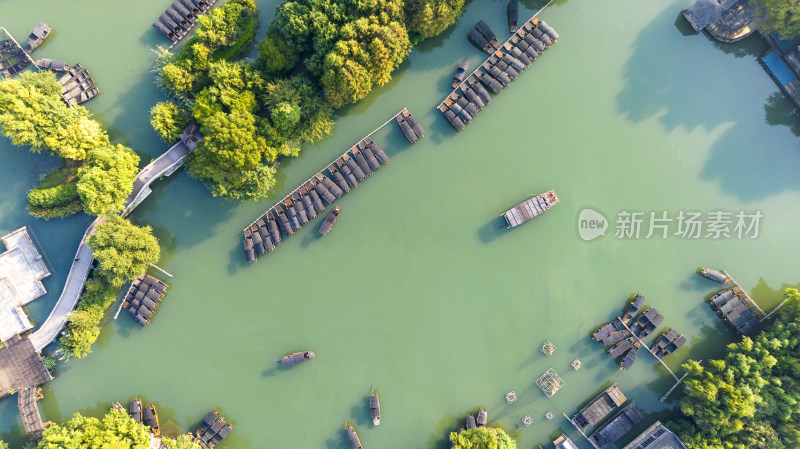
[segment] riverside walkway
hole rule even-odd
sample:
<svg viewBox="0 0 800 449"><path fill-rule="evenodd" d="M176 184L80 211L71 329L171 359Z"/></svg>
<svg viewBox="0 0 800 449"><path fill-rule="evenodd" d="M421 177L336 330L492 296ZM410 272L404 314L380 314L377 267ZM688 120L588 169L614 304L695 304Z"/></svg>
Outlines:
<svg viewBox="0 0 800 449"><path fill-rule="evenodd" d="M73 263L71 267L62 293L47 319L30 337L36 350L40 351L54 341L66 324L68 316L75 307L83 290L83 286L88 277L94 255L86 242L94 231L96 226L106 219L98 217L89 227L81 240ZM201 138L196 127L189 127L181 136L181 140L164 153L141 170L134 180L132 192L126 200L126 207L120 215L125 217L146 198L152 191L150 187L151 183L163 176L168 176L175 172L185 161L187 157L194 149L196 142Z"/></svg>

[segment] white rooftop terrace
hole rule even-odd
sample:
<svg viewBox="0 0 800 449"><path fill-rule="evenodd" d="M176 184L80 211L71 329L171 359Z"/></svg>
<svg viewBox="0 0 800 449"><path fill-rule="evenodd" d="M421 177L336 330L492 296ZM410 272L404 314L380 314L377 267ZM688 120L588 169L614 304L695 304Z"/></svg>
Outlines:
<svg viewBox="0 0 800 449"><path fill-rule="evenodd" d="M4 341L33 327L22 307L37 298L45 294L46 290L41 280L51 274L42 256L28 231L27 227L22 227L0 238L7 250L0 255L0 341Z"/></svg>

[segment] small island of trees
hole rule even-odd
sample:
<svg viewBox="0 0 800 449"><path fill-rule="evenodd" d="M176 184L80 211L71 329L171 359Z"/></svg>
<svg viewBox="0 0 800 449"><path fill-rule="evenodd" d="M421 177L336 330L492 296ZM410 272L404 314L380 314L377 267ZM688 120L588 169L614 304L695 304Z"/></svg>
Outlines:
<svg viewBox="0 0 800 449"><path fill-rule="evenodd" d="M460 433L454 432L450 433L449 438L453 449L517 449L516 443L503 429L494 427L477 427L477 428L464 431Z"/></svg>
<svg viewBox="0 0 800 449"><path fill-rule="evenodd" d="M800 447L800 291L790 288L785 291L787 302L774 322L752 339L746 336L740 342L729 345L727 355L722 359L709 361L701 365L693 360L683 365L690 375L685 382L685 394L680 401L681 412L686 418L674 427L688 449L779 449Z"/></svg>

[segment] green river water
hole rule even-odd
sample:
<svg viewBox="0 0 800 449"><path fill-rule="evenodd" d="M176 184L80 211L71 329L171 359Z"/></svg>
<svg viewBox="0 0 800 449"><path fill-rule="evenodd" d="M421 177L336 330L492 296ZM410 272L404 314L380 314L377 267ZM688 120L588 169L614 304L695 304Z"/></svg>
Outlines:
<svg viewBox="0 0 800 449"><path fill-rule="evenodd" d="M466 56L474 67L485 57L464 39L469 27L483 17L503 40L507 34L504 1L472 1L455 27L414 49L387 85L337 114L337 134L283 165L275 197L255 205L218 200L183 171L155 184L153 194L130 216L135 223L152 225L162 245L161 266L175 276L155 322L143 330L124 314L107 324L90 357L60 364L40 406L46 419L60 421L77 412L99 415L113 402L135 396L156 403L167 433L191 430L215 406L237 426L221 448L346 448L342 422L355 422L366 448L437 448L469 409L486 406L490 420L513 430L521 448L528 449L566 431L581 448L590 447L561 415L571 414L599 390L614 382L647 413L641 427L674 415L676 393L664 405L658 400L673 383L667 371L644 352L631 370L623 372L588 338L591 330L620 313L628 294L639 291L666 317L661 331L671 326L688 337L688 345L664 360L680 375L683 360L717 357L736 336L702 300L719 286L694 274L698 265L727 269L767 311L780 302L780 288L798 282L800 191L798 140L800 121L756 59L766 46L757 36L735 45L723 45L690 33L681 13L692 1L572 0L555 3L541 14L562 38L460 133L455 133L434 108L446 94L455 65ZM41 19L55 30L35 55L83 63L104 92L86 105L111 130L112 138L137 150L144 164L167 149L148 125L148 109L163 97L151 81L152 47L166 42L150 27L169 1L79 0L0 1L0 22L20 40ZM275 202L405 105L425 126L428 136L410 147L395 124L372 137L390 156L392 162L341 201L342 216L329 236L315 239L319 219L255 264L245 263L240 230ZM26 225L34 230L55 273L44 281L49 293L29 306L34 319L43 322L59 295L78 242L91 218L84 216L53 222L36 221L26 213L24 194L58 161L0 141L0 232ZM613 228L618 211L715 211L762 211L758 238L686 239L678 238L616 239ZM555 188L562 201L546 215L511 232L502 231L499 213L530 195ZM19 446L25 439L14 396L0 401L0 438ZM602 212L612 222L606 236L587 242L578 237L578 213L586 207ZM548 400L532 381L552 366L567 385ZM275 359L291 351L315 349L316 360L290 370L276 369ZM375 429L369 423L366 397L372 385L381 393L383 424ZM278 1L262 0L262 35ZM549 359L538 350L546 338L558 347ZM539 5L523 2L519 17L529 17ZM509 406L502 395L515 389L520 401ZM534 425L522 427L519 420L530 413ZM578 372L569 365L576 357L584 363Z"/></svg>

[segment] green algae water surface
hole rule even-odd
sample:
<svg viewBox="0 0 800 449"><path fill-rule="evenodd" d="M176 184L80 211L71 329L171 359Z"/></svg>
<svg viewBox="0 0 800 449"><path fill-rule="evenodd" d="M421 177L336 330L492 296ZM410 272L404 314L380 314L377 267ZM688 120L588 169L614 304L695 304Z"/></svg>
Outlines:
<svg viewBox="0 0 800 449"><path fill-rule="evenodd" d="M678 393L659 403L673 378L646 353L625 373L588 338L591 330L620 313L629 294L639 292L666 317L658 333L672 326L688 338L687 346L664 360L677 374L686 358L710 359L737 337L702 300L718 286L693 274L698 265L729 270L766 310L779 303L781 285L798 283L796 222L800 221L797 123L788 104L755 59L764 48L756 37L735 45L716 44L703 35L689 34L680 14L692 1L571 0L550 6L541 14L562 38L491 103L462 133L455 133L434 108L447 93L455 66L466 56L474 68L485 57L466 41L466 31L483 18L503 40L506 35L505 2L473 1L455 26L415 49L386 86L338 114L336 136L304 150L301 158L283 163L276 196L259 204L239 204L214 198L183 171L155 184L153 193L130 217L138 224L152 225L164 248L161 266L175 276L154 323L142 330L125 315L107 322L91 356L59 365L41 403L45 418L59 422L76 412L99 415L113 402L136 396L157 404L165 431L193 430L208 410L217 407L236 427L221 448L346 448L342 422L354 422L366 448L437 448L471 408L486 407L491 421L513 430L521 448L528 449L565 431L582 449L590 447L563 417L613 381L647 413L643 425L671 417ZM104 93L86 105L110 130L114 140L132 146L146 162L167 149L148 126L148 109L163 98L151 81L152 48L166 42L150 27L169 1L0 1L0 22L20 39L41 19L55 30L34 56L80 62L91 71ZM394 124L373 136L392 160L339 203L343 214L326 238L315 238L320 218L250 266L241 251L241 230L269 206L404 106L409 108L426 128L427 136L411 147ZM34 221L25 211L25 192L58 161L0 141L0 232L28 224L35 232L55 271L45 282L49 293L28 308L41 323L58 297L88 216L52 222ZM682 238L674 221L665 239L658 230L647 239L650 212L676 219L680 211L717 212L761 212L758 237ZM561 202L545 215L510 232L504 231L498 214L529 196L555 188ZM0 438L20 446L25 439L14 397L0 400ZM588 208L607 219L605 235L585 242L578 232L579 213ZM616 238L616 225L622 212L641 212L646 219L639 237ZM560 374L566 385L549 400L532 382L550 367ZM315 360L287 370L276 367L277 358L305 348L317 351ZM379 390L384 413L381 426L373 429L366 404L370 386ZM277 1L262 1L262 34ZM538 350L546 338L558 347L549 359ZM524 1L520 17L529 17L538 5ZM503 394L515 389L520 401L507 406ZM520 425L525 414L534 418L530 428ZM569 367L574 358L584 363L578 372Z"/></svg>

